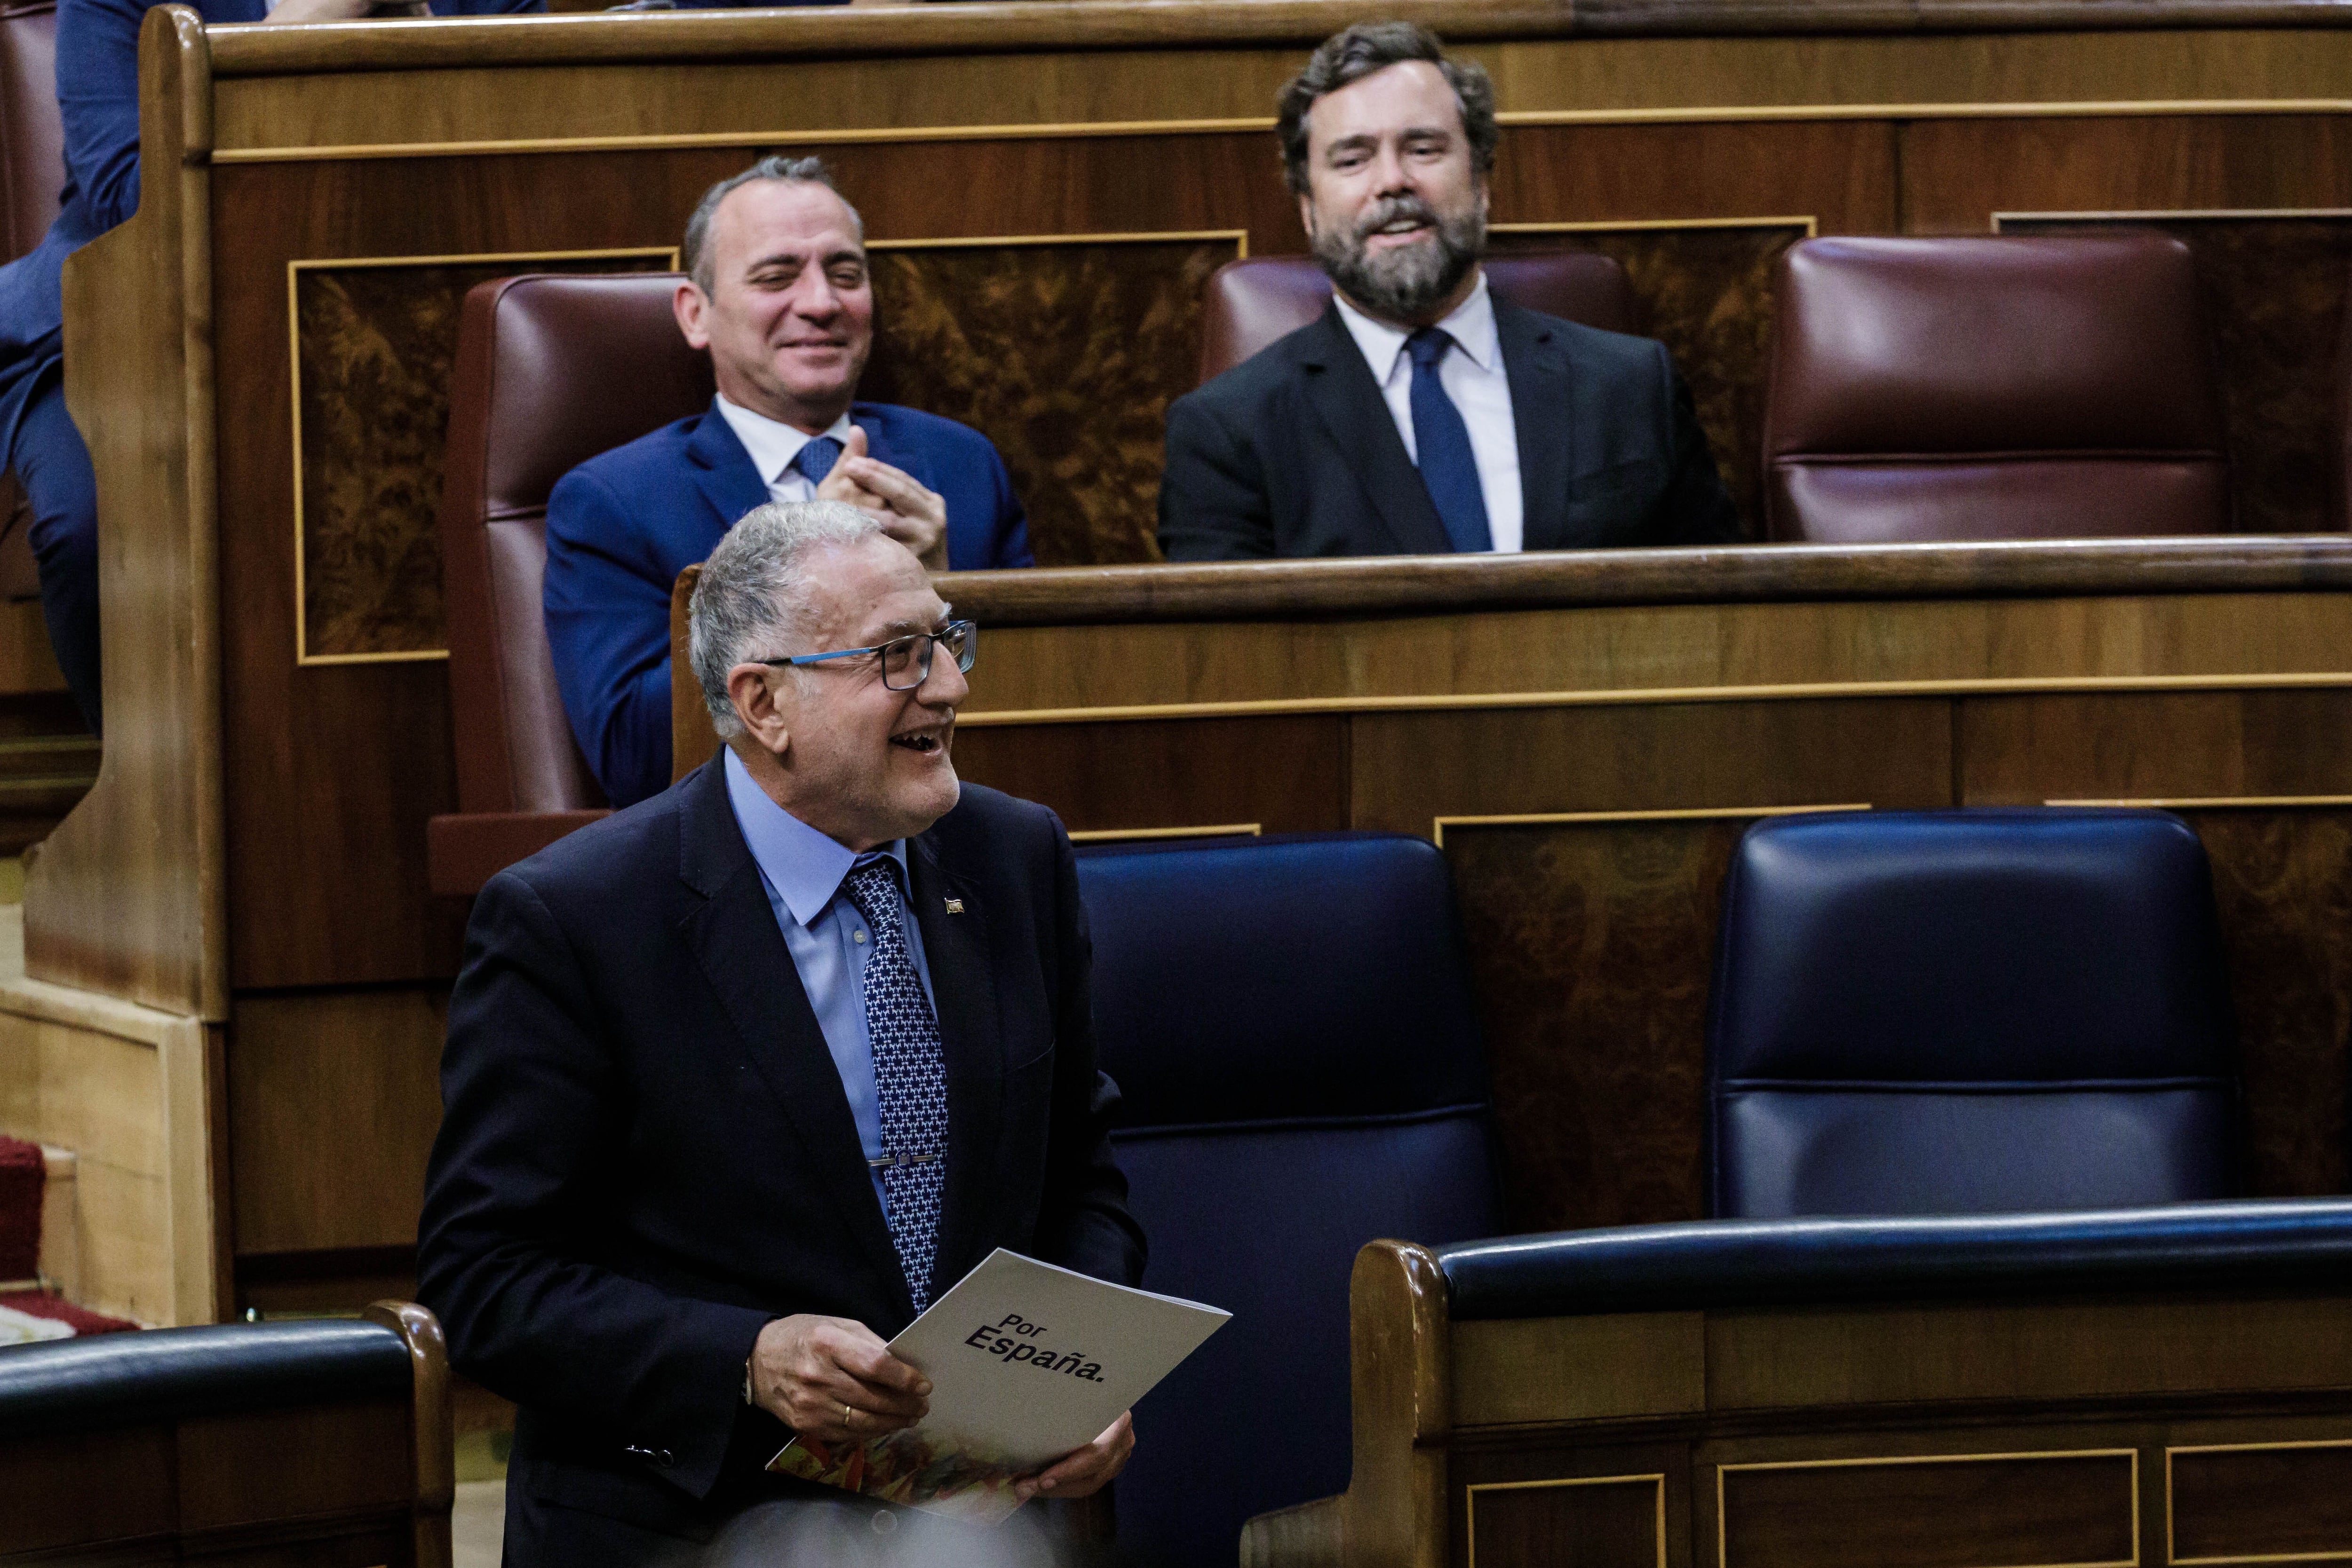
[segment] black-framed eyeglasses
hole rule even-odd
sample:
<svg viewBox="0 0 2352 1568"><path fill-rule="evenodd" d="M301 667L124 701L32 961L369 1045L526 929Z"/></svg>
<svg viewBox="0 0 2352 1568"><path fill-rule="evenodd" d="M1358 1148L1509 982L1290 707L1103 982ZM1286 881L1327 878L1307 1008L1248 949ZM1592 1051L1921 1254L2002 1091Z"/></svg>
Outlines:
<svg viewBox="0 0 2352 1568"><path fill-rule="evenodd" d="M873 646L751 661L774 667L803 666L866 654L877 655L885 687L900 691L916 689L929 677L934 644L944 646L961 672L970 672L976 657L977 626L970 621L952 621L936 632L912 634Z"/></svg>

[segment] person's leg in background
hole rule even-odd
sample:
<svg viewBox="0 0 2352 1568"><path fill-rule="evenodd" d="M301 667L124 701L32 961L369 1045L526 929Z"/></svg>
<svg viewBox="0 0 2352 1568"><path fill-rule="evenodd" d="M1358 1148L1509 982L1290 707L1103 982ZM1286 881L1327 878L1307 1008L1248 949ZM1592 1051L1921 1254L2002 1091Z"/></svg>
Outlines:
<svg viewBox="0 0 2352 1568"><path fill-rule="evenodd" d="M16 439L13 466L32 507L30 540L38 567L43 611L54 653L71 694L93 733L100 733L102 701L94 476L86 444L67 412L60 376L50 375L27 402Z"/></svg>

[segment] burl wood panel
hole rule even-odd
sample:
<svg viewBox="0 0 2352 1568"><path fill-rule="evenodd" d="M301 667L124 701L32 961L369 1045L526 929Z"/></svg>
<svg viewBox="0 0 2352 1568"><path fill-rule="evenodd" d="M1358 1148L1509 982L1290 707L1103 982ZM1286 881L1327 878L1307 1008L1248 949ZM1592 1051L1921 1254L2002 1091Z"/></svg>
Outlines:
<svg viewBox="0 0 2352 1568"><path fill-rule="evenodd" d="M2352 260L2352 216L2185 218L2126 215L2101 223L2010 219L2000 224L2003 233L2100 233L2127 226L2155 228L2180 238L2192 252L2212 340L2231 451L2233 527L2243 533L2279 533L2344 525L2338 503L2345 406L2340 329Z"/></svg>
<svg viewBox="0 0 2352 1568"><path fill-rule="evenodd" d="M2347 1160L2347 1038L2352 1038L2352 809L2285 806L2181 810L2206 846L2229 960L2245 1094L2244 1186L2253 1196L2314 1196L2352 1188L2352 1160ZM2038 804L2049 800L2168 800L2352 794L2352 693L2317 690L2261 693L2129 694L1968 698L1960 704L1962 800L1969 805Z"/></svg>
<svg viewBox="0 0 2352 1568"><path fill-rule="evenodd" d="M1724 1469L1721 1473L1723 1568L2002 1568L2007 1565L2127 1564L2137 1561L2132 1457L2117 1455Z"/></svg>
<svg viewBox="0 0 2352 1568"><path fill-rule="evenodd" d="M996 444L1026 510L1031 542L1040 567L1158 559L1152 531L1163 458L1166 406L1196 384L1202 294L1210 274L1240 253L1235 240L878 248L871 255L877 306L876 346L859 395L944 414L978 428Z"/></svg>
<svg viewBox="0 0 2352 1568"><path fill-rule="evenodd" d="M2352 1557L2352 1444L2319 1444L2177 1452L2169 1458L2170 1556L2176 1561L2212 1558L2251 1559L2326 1555Z"/></svg>
<svg viewBox="0 0 2352 1568"><path fill-rule="evenodd" d="M354 993L238 998L227 1040L227 1082L236 1249L246 1255L414 1245L427 1155L441 1117L437 1067L446 1030L446 993L436 988L391 988Z"/></svg>
<svg viewBox="0 0 2352 1568"><path fill-rule="evenodd" d="M312 267L295 272L294 302L299 390L303 654L308 657L434 652L446 649L437 519L452 371L463 296L478 283L522 272L667 270L673 259L666 252L645 257L511 259L467 265Z"/></svg>
<svg viewBox="0 0 2352 1568"><path fill-rule="evenodd" d="M1496 1568L1663 1568L1667 1557L1663 1478L1475 1488L1469 1493L1470 1533L1475 1562Z"/></svg>
<svg viewBox="0 0 2352 1568"><path fill-rule="evenodd" d="M1771 282L1774 264L1790 246L1808 236L1805 225L1778 225L1560 232L1520 231L1496 233L1491 247L1500 253L1548 248L1591 251L1612 256L1623 267L1644 315L1642 329L1665 343L1689 386L1720 475L1751 537L1759 531L1764 398L1777 304Z"/></svg>
<svg viewBox="0 0 2352 1568"><path fill-rule="evenodd" d="M1334 716L961 728L953 738L954 759L960 777L1051 806L1072 831L1257 823L1265 832L1339 830L1347 826L1347 719Z"/></svg>

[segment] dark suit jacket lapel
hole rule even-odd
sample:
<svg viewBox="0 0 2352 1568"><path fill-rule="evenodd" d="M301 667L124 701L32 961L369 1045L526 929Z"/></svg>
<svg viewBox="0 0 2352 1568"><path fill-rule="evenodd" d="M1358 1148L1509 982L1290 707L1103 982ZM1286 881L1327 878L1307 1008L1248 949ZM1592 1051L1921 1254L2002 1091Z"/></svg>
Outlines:
<svg viewBox="0 0 2352 1568"><path fill-rule="evenodd" d="M975 1264L995 1187L994 1170L1001 1134L1003 1049L990 945L991 906L977 885L941 863L928 834L909 841L910 900L921 936L940 1028L949 1094L949 1154L933 1281L934 1301ZM949 898L960 900L961 914L948 913Z"/></svg>
<svg viewBox="0 0 2352 1568"><path fill-rule="evenodd" d="M1493 306L1511 400L1523 496L1523 549L1533 550L1565 547L1570 476L1574 471L1572 390L1567 355L1548 319L1496 299Z"/></svg>
<svg viewBox="0 0 2352 1568"><path fill-rule="evenodd" d="M1318 323L1321 334L1308 334L1300 353L1309 400L1400 551L1415 554L1451 553L1452 542L1403 444L1379 385L1333 303Z"/></svg>
<svg viewBox="0 0 2352 1568"><path fill-rule="evenodd" d="M683 783L681 878L708 900L685 919L685 933L753 1066L795 1131L829 1198L910 1315L912 1304L879 1202L874 1193L856 1127L836 1068L782 938L758 870L728 801L722 763L714 759Z"/></svg>
<svg viewBox="0 0 2352 1568"><path fill-rule="evenodd" d="M715 407L703 415L688 440L687 450L697 485L717 519L720 532L731 528L742 516L771 499L767 486L740 440Z"/></svg>

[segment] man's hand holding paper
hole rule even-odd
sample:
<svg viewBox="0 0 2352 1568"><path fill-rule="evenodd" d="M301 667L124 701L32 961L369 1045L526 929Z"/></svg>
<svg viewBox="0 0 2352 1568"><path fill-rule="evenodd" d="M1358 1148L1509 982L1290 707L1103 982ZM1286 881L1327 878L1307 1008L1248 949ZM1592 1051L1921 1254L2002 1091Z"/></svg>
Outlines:
<svg viewBox="0 0 2352 1568"><path fill-rule="evenodd" d="M799 1314L772 1321L760 1333L749 1371L752 1400L796 1432L832 1441L870 1437L912 1426L928 1413L931 1384L920 1372L892 1356L886 1343L864 1324L842 1318Z"/></svg>

